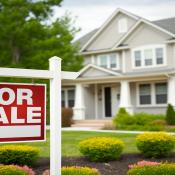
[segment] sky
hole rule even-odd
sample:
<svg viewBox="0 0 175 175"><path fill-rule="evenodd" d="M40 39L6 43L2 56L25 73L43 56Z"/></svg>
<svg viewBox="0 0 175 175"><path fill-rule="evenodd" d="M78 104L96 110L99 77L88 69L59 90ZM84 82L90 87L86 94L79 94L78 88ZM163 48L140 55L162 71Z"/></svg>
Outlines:
<svg viewBox="0 0 175 175"><path fill-rule="evenodd" d="M164 18L175 17L175 0L121 0L63 0L62 7L58 8L55 8L54 19L63 15L68 11L71 15L76 21L74 25L79 28L81 28L81 31L76 35L76 39L80 37L94 29L100 27L105 21L117 8L121 8L128 11L145 18L149 20L155 20Z"/></svg>

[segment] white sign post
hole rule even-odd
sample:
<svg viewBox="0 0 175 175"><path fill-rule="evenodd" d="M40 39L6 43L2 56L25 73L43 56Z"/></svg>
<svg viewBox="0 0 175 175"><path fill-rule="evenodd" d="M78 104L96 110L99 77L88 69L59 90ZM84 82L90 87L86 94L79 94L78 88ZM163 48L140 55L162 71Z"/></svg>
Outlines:
<svg viewBox="0 0 175 175"><path fill-rule="evenodd" d="M22 78L49 79L50 81L50 174L53 175L61 175L61 79L76 79L78 75L78 73L74 72L67 72L61 71L61 59L57 57L52 57L49 61L49 70L38 70L26 69L6 68L0 68L0 77L15 77Z"/></svg>

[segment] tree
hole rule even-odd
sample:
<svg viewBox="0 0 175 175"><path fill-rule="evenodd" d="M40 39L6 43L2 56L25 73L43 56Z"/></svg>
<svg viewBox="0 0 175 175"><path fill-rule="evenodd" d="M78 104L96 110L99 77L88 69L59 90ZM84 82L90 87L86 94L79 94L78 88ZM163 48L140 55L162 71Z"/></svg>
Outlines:
<svg viewBox="0 0 175 175"><path fill-rule="evenodd" d="M53 22L50 20L53 15L53 6L60 6L62 0L0 0L0 66L11 67L35 68L42 69L48 69L48 58L56 55L62 58L62 68L65 70L78 71L81 67L82 61L82 57L78 55L78 45L72 44L73 39L75 34L78 30L72 27L72 21L69 15L67 15Z"/></svg>
<svg viewBox="0 0 175 175"><path fill-rule="evenodd" d="M166 115L166 120L169 125L175 125L175 114L174 107L170 104L169 103L167 108Z"/></svg>

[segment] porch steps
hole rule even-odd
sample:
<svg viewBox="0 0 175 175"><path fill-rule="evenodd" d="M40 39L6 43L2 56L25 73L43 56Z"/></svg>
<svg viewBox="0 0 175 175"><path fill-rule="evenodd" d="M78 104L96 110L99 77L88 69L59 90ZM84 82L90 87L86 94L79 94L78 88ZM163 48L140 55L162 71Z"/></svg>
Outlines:
<svg viewBox="0 0 175 175"><path fill-rule="evenodd" d="M108 125L111 125L112 124L112 120L74 120L73 124L72 125L73 128L86 128L97 129L101 129Z"/></svg>

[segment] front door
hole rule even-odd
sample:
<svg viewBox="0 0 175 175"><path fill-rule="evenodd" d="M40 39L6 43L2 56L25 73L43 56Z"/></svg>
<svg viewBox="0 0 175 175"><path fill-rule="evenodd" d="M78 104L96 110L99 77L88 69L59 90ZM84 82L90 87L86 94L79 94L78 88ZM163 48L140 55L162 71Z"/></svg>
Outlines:
<svg viewBox="0 0 175 175"><path fill-rule="evenodd" d="M105 87L104 90L104 107L105 111L104 109L105 117L111 117L112 116L111 103L111 87Z"/></svg>

